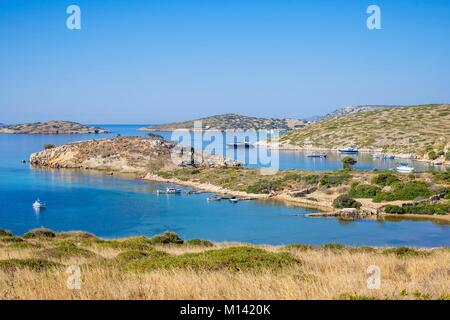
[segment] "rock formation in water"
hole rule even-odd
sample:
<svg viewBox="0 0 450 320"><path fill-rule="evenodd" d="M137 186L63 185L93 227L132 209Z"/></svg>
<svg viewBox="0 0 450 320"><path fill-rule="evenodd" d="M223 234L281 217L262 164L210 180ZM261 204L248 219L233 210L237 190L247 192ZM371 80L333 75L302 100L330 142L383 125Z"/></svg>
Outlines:
<svg viewBox="0 0 450 320"><path fill-rule="evenodd" d="M151 172L188 166L195 167L230 167L241 166L239 162L227 159L220 156L196 151L189 147L184 147L171 142L155 138L127 137L119 137L112 139L92 140L73 143L51 148L30 155L30 165L37 167L57 168L90 169L117 172L145 174Z"/></svg>

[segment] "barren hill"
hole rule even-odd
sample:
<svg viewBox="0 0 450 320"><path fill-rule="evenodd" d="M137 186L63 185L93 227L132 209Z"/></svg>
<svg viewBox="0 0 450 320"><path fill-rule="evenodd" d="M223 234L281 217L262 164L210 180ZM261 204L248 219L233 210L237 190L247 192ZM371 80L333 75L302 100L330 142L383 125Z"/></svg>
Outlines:
<svg viewBox="0 0 450 320"><path fill-rule="evenodd" d="M342 116L315 122L303 128L291 132L280 138L281 147L311 149L317 148L328 149L336 149L350 145L355 143L361 150L393 153L398 154L413 154L420 158L426 159L439 157L444 158L450 147L450 104L430 105L392 108L384 108L362 112L352 113Z"/></svg>

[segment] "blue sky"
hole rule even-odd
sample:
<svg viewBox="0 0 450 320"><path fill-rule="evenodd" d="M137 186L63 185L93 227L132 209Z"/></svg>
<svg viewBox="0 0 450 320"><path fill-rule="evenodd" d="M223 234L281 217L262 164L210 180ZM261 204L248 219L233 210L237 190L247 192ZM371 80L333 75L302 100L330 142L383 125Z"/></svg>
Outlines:
<svg viewBox="0 0 450 320"><path fill-rule="evenodd" d="M91 123L157 123L195 118L209 115L232 112L255 116L286 117L305 117L326 113L342 106L364 104L414 104L450 102L450 1L436 0L337 1L333 0L300 1L288 0L158 0L81 0L77 1L51 0L0 0L0 122L9 123L60 119ZM66 25L66 7L75 3L81 7L82 30L67 30ZM366 26L366 9L371 4L379 5L382 13L382 30L368 30Z"/></svg>

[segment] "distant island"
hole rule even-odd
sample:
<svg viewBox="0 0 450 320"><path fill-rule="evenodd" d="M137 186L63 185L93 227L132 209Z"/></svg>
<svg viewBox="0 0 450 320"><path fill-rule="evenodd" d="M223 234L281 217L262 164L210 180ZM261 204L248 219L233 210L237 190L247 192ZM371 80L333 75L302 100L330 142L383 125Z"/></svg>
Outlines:
<svg viewBox="0 0 450 320"><path fill-rule="evenodd" d="M308 122L306 120L285 118L281 119L271 118L262 118L252 117L235 114L230 113L230 114L217 115L193 120L150 126L142 128L139 130L148 131L162 131L185 130L193 130L195 121L202 121L202 129L223 131L228 130L242 131L247 130L270 130L274 129L283 130L291 130L305 126Z"/></svg>
<svg viewBox="0 0 450 320"><path fill-rule="evenodd" d="M4 126L0 126L0 133L7 134L91 134L108 133L108 131L104 129L96 127L89 126L74 122L68 121L51 121L47 122L41 122L21 124L12 125Z"/></svg>
<svg viewBox="0 0 450 320"><path fill-rule="evenodd" d="M355 108L332 113L334 115L312 123L307 126L290 132L282 137L277 141L263 141L258 144L281 149L316 150L334 150L356 144L360 151L388 153L393 154L400 158L408 158L431 161L442 163L450 161L450 104L444 104L440 105L427 105L403 107L381 107Z"/></svg>

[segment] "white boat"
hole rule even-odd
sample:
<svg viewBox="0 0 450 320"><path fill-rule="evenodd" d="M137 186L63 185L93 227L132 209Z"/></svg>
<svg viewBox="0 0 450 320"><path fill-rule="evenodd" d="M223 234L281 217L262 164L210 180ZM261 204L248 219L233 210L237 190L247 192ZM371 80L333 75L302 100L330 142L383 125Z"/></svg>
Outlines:
<svg viewBox="0 0 450 320"><path fill-rule="evenodd" d="M415 171L415 168L413 167L411 167L406 164L400 164L399 166L395 168L396 171L400 173L411 173Z"/></svg>
<svg viewBox="0 0 450 320"><path fill-rule="evenodd" d="M357 146L351 145L353 146L346 147L348 148L339 149L339 152L342 153L357 153L359 152Z"/></svg>
<svg viewBox="0 0 450 320"><path fill-rule="evenodd" d="M218 196L214 196L212 197L208 197L207 200L209 202L218 201L222 200L222 197Z"/></svg>
<svg viewBox="0 0 450 320"><path fill-rule="evenodd" d="M42 202L38 199L32 204L33 208L38 209L45 208L46 206L46 204Z"/></svg>
<svg viewBox="0 0 450 320"><path fill-rule="evenodd" d="M157 190L157 193L160 194L179 194L181 193L181 189L177 189L172 187L167 187L166 190Z"/></svg>
<svg viewBox="0 0 450 320"><path fill-rule="evenodd" d="M235 198L232 198L228 200L233 203L237 203L239 200Z"/></svg>
<svg viewBox="0 0 450 320"><path fill-rule="evenodd" d="M386 154L373 154L373 158L376 159L380 159L384 160L395 159L395 156L394 155Z"/></svg>
<svg viewBox="0 0 450 320"><path fill-rule="evenodd" d="M306 155L308 156L306 157L311 158L326 158L327 156L327 154L322 152L314 152Z"/></svg>

